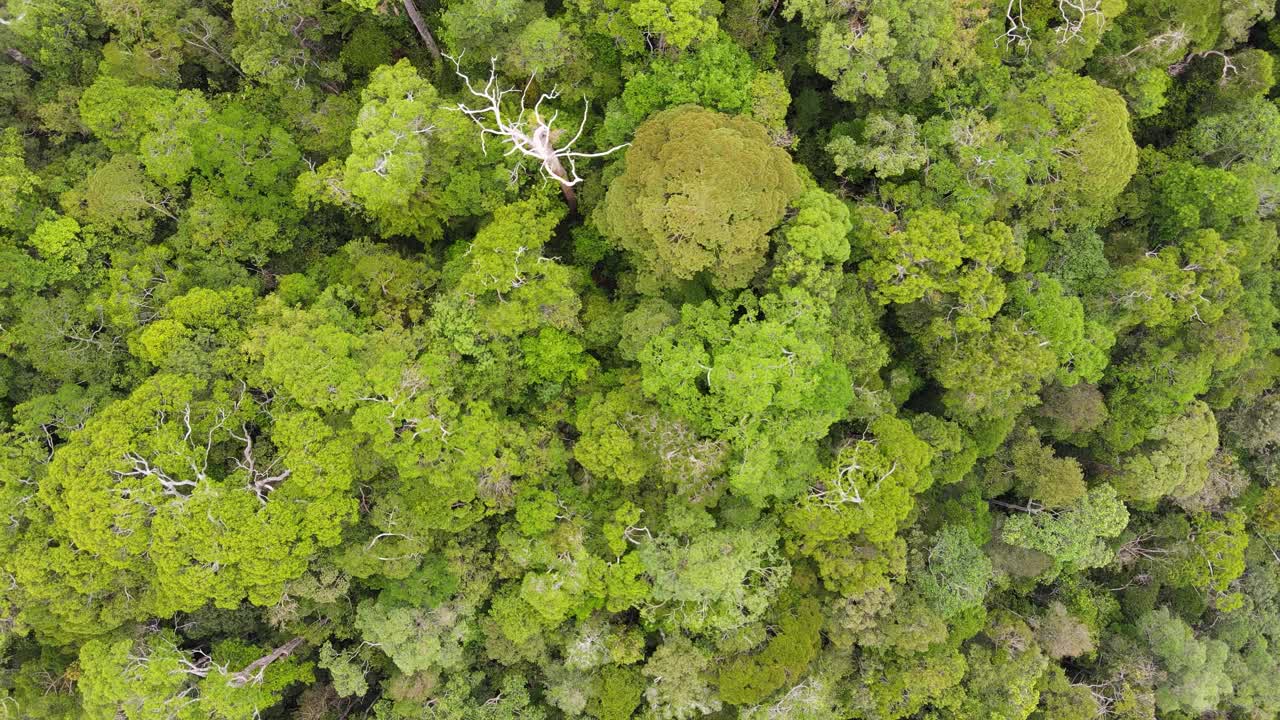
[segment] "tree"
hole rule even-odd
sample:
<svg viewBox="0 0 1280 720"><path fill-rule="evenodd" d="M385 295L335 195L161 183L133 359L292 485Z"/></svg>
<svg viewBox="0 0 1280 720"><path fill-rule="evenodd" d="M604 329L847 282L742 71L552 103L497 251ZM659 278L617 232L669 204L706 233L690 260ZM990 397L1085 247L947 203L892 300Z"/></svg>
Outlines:
<svg viewBox="0 0 1280 720"><path fill-rule="evenodd" d="M1056 601L1051 603L1035 628L1038 642L1048 656L1056 661L1066 658L1083 656L1094 651L1095 644L1090 628L1071 613L1062 602Z"/></svg>
<svg viewBox="0 0 1280 720"><path fill-rule="evenodd" d="M944 390L943 402L950 416L965 424L978 424L1009 417L1010 408L1024 408L1034 404L1041 384L1056 369L1056 358L1052 350L1036 336L1007 316L999 316L993 322L989 333L968 333L960 336L957 342L938 341L939 357L931 358L934 377Z"/></svg>
<svg viewBox="0 0 1280 720"><path fill-rule="evenodd" d="M797 552L814 557L826 587L845 596L856 596L887 587L891 579L906 573L906 545L897 533L914 508L915 496L928 488L932 480L927 471L933 450L913 434L907 422L887 416L877 419L871 426L875 439L850 439L827 465L813 473L807 494L784 515L789 532L788 542Z"/></svg>
<svg viewBox="0 0 1280 720"><path fill-rule="evenodd" d="M957 30L957 19L950 5L930 0L875 2L858 7L818 0L788 0L783 7L783 14L789 21L799 15L810 35L809 54L818 72L833 82L836 96L848 102L858 102L890 96L891 91L911 97L926 94L937 81L935 63Z"/></svg>
<svg viewBox="0 0 1280 720"><path fill-rule="evenodd" d="M602 720L627 720L641 703L645 684L639 670L609 665L604 669L598 681L598 708L591 713Z"/></svg>
<svg viewBox="0 0 1280 720"><path fill-rule="evenodd" d="M950 617L962 611L983 605L992 576L992 563L972 538L968 530L962 527L949 525L942 529L927 554L926 570L919 582L921 595L931 607L944 617Z"/></svg>
<svg viewBox="0 0 1280 720"><path fill-rule="evenodd" d="M1070 387L1081 381L1098 383L1109 360L1109 352L1116 339L1109 328L1101 323L1086 320L1083 304L1079 298L1068 294L1062 283L1052 277L1036 276L1033 280L1016 282L1010 288L1012 308L1020 312L1054 352L1058 359L1057 381L1063 387Z"/></svg>
<svg viewBox="0 0 1280 720"><path fill-rule="evenodd" d="M779 620L777 632L761 652L755 655L735 657L721 668L719 675L720 696L726 703L742 706L755 706L781 688L796 686L807 673L808 667L819 654L821 615L817 602L810 599L800 603Z"/></svg>
<svg viewBox="0 0 1280 720"><path fill-rule="evenodd" d="M826 149L835 162L837 174L855 178L864 173L871 173L882 180L920 169L928 161L928 148L919 140L919 129L915 116L874 113L866 119L861 130L860 141L849 135L839 135L827 145Z"/></svg>
<svg viewBox="0 0 1280 720"><path fill-rule="evenodd" d="M767 127L772 137L780 138L786 135L785 115L790 98L784 85L778 89L780 76L757 68L746 51L722 32L675 58L660 56L654 59L647 69L630 76L620 97L609 102L599 135L604 146L626 141L644 120L660 110L686 104L696 104L725 114L746 114Z"/></svg>
<svg viewBox="0 0 1280 720"><path fill-rule="evenodd" d="M442 101L434 87L422 78L408 61L375 69L361 95L363 104L351 134L351 153L342 166L333 168L333 186L314 188L320 199L341 203L347 198L377 221L385 234L417 234L428 240L439 238L448 219L481 213L503 197L499 177L484 167L480 155L472 150L467 123L456 114L441 107Z"/></svg>
<svg viewBox="0 0 1280 720"><path fill-rule="evenodd" d="M970 642L966 650L967 671L965 681L966 694L953 713L955 717L1027 718L1040 701L1039 679L1049 663L1036 642L1030 628L1020 619L1009 613L996 612L992 614L982 635Z"/></svg>
<svg viewBox="0 0 1280 720"><path fill-rule="evenodd" d="M208 717L229 720L251 717L278 702L283 690L296 682L313 681L310 663L301 663L291 656L302 642L301 637L270 650L232 640L219 643L208 652L197 650L191 653L180 648L174 631L164 630L136 640L124 639L113 642L93 640L81 647L80 658L86 717L105 720L123 717L132 720L163 715L178 718Z"/></svg>
<svg viewBox="0 0 1280 720"><path fill-rule="evenodd" d="M1164 425L1153 429L1144 443L1122 461L1119 473L1113 480L1114 487L1128 499L1139 502L1151 503L1166 495L1189 496L1199 492L1208 478L1210 460L1219 441L1216 418L1206 405L1197 401L1183 414L1171 419Z"/></svg>
<svg viewBox="0 0 1280 720"><path fill-rule="evenodd" d="M665 720L686 720L719 711L723 707L711 680L714 665L711 655L681 634L669 634L649 658L641 671L650 683L644 692L645 701L654 715Z"/></svg>
<svg viewBox="0 0 1280 720"><path fill-rule="evenodd" d="M18 130L13 127L7 127L0 135L0 199L0 228L17 228L27 223L25 216L29 212L28 205L34 198L35 192L39 185L39 178L27 168L25 161L25 153Z"/></svg>
<svg viewBox="0 0 1280 720"><path fill-rule="evenodd" d="M1012 491L1031 500L1034 505L1052 508L1068 506L1086 493L1086 485L1082 468L1074 457L1057 457L1053 447L1044 445L1037 431L1030 428L1015 428L1006 443L987 464L984 493L993 497Z"/></svg>
<svg viewBox="0 0 1280 720"><path fill-rule="evenodd" d="M1129 515L1112 486L1103 484L1090 489L1087 494L1072 505L1060 511L1016 512L1008 516L1001 531L1001 539L1008 544L1044 553L1059 563L1080 568L1097 567L1108 563L1111 554L1104 540L1120 535L1128 523Z"/></svg>
<svg viewBox="0 0 1280 720"><path fill-rule="evenodd" d="M135 612L164 615L197 608L207 601L233 607L246 598L265 605L277 601L284 582L300 575L316 549L336 544L352 506L344 494L354 474L350 458L342 461L343 439L312 416L285 413L276 418L270 443L257 433L268 421L257 414L245 387L203 383L187 375L156 375L126 399L113 404L55 454L40 492L55 524L72 544L107 572L121 572L145 577L152 590L135 604ZM311 443L330 442L327 452L317 455Z"/></svg>
<svg viewBox="0 0 1280 720"><path fill-rule="evenodd" d="M727 443L740 459L728 480L735 493L762 505L769 496L795 496L814 463L812 448L804 444L825 435L832 424L843 417L853 398L849 372L830 356L826 309L802 290L794 289L781 296L766 296L757 308L718 304L712 301L684 306L679 324L668 327L650 341L639 355L642 391L668 413L689 423L698 434Z"/></svg>
<svg viewBox="0 0 1280 720"><path fill-rule="evenodd" d="M191 185L192 200L180 222L179 234L188 244L188 252L199 254L215 252L237 260L247 259L262 263L271 253L281 251L290 246L300 213L287 192L302 165L302 155L286 131L241 105L228 105L193 127L189 138L192 161L196 176Z"/></svg>
<svg viewBox="0 0 1280 720"><path fill-rule="evenodd" d="M1028 220L1036 227L1049 228L1106 222L1113 213L1113 204L1137 168L1137 148L1128 129L1129 118L1124 101L1114 90L1100 86L1090 78L1055 72L1038 79L998 110L994 119L1009 130L1009 140L1027 160L1036 163L1029 179L1039 186L1028 209Z"/></svg>
<svg viewBox="0 0 1280 720"><path fill-rule="evenodd" d="M1272 149L1280 136L1280 111L1273 102L1256 96L1241 107L1229 112L1211 115L1201 118L1182 141L1186 153L1214 166L1229 168L1241 163L1256 163L1262 167L1273 170L1280 166L1280 157L1273 154Z"/></svg>
<svg viewBox="0 0 1280 720"><path fill-rule="evenodd" d="M355 624L366 642L378 648L391 659L402 673L409 674L434 671L448 671L460 669L463 663L463 646L472 633L474 608L455 602L446 602L431 608L393 605L388 603L367 601L358 606Z"/></svg>
<svg viewBox="0 0 1280 720"><path fill-rule="evenodd" d="M771 145L764 127L746 118L733 118L687 105L658 113L641 125L626 155L626 170L610 185L607 196L594 218L603 233L615 239L628 251L642 274L642 282L654 290L666 289L706 271L716 289L731 290L745 286L762 266L769 241L768 233L780 223L787 207L801 192L800 182L785 151Z"/></svg>
<svg viewBox="0 0 1280 720"><path fill-rule="evenodd" d="M173 192L159 186L148 177L138 159L130 155L115 155L87 177L82 193L71 191L79 196L78 209L82 211L75 215L82 223L138 237L145 237L154 230L155 224L163 218L175 220L178 199Z"/></svg>
<svg viewBox="0 0 1280 720"><path fill-rule="evenodd" d="M640 546L638 553L645 572L652 584L651 597L655 605L648 613L669 629L702 634L734 631L762 617L778 592L784 587L791 574L791 567L778 551L779 534L775 528L763 526L749 529L709 531L684 540L671 536L662 536Z"/></svg>
<svg viewBox="0 0 1280 720"><path fill-rule="evenodd" d="M610 37L627 55L638 55L646 53L678 52L699 41L706 40L714 36L718 27L716 18L723 5L717 0L676 0L672 2L656 2L652 0L574 0L572 7L589 30Z"/></svg>
<svg viewBox="0 0 1280 720"><path fill-rule="evenodd" d="M860 657L855 667L857 682L849 705L852 711L870 718L893 720L910 717L930 704L947 705L947 696L964 678L966 667L965 657L955 649L941 643L929 647L926 652L915 654L901 654L890 652L869 652Z"/></svg>
<svg viewBox="0 0 1280 720"><path fill-rule="evenodd" d="M12 39L6 42L6 57L57 84L85 84L92 78L97 67L97 55L105 29L98 5L90 0L59 0L55 2L37 2L33 0L17 0L6 7L5 31Z"/></svg>
<svg viewBox="0 0 1280 720"><path fill-rule="evenodd" d="M414 0L403 0L403 6L413 25L416 31L430 52L437 63L441 62L442 54L432 34L426 24Z"/></svg>
<svg viewBox="0 0 1280 720"><path fill-rule="evenodd" d="M465 53L473 53L473 66L480 67L492 58L502 58L504 66L517 74L545 73L552 68L517 67L520 63L513 62L521 31L526 30L540 21L547 21L545 11L536 3L525 0L505 0L501 2L484 3L473 0L455 0L447 3L441 16L441 38L460 63L465 57ZM561 63L569 49L562 46Z"/></svg>
<svg viewBox="0 0 1280 720"><path fill-rule="evenodd" d="M883 304L905 304L924 300L935 306L948 308L958 330L984 329L984 321L994 316L1004 304L1006 293L1000 273L1020 271L1025 258L1010 229L1002 223L993 222L982 225L963 223L953 214L930 210L907 216L901 229L895 228L893 215L871 208L863 208L854 235L859 248L870 255L859 267L859 275L871 285L873 297Z"/></svg>
<svg viewBox="0 0 1280 720"><path fill-rule="evenodd" d="M244 74L270 85L299 87L310 80L331 81L336 77L336 64L326 58L322 44L321 4L315 0L286 0L280 3L269 0L234 0L230 13L236 29L235 43L231 52L232 58Z"/></svg>
<svg viewBox="0 0 1280 720"><path fill-rule="evenodd" d="M149 129L147 118L150 110L174 103L174 91L142 85L132 85L113 77L101 75L80 96L78 104L81 121L104 143L114 152L136 152L140 141Z"/></svg>
<svg viewBox="0 0 1280 720"><path fill-rule="evenodd" d="M1192 516L1191 531L1187 537L1179 539L1177 557L1168 572L1172 582L1197 589L1214 598L1215 607L1225 612L1237 608L1242 601L1240 594L1227 592L1232 584L1245 571L1245 551L1249 543L1243 516L1239 513L1230 513L1220 519L1202 512Z"/></svg>
<svg viewBox="0 0 1280 720"><path fill-rule="evenodd" d="M1217 705L1219 699L1231 695L1232 683L1223 670L1227 655L1227 646L1218 640L1202 640L1196 637L1192 629L1165 606L1146 614L1137 622L1136 630L1167 675L1155 688L1156 707L1161 711L1170 713L1182 710L1193 713L1201 713Z"/></svg>

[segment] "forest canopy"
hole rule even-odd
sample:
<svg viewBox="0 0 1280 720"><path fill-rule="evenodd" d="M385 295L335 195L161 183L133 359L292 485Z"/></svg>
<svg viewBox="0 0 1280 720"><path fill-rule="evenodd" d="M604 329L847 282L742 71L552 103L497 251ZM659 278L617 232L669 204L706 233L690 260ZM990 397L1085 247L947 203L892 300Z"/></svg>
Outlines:
<svg viewBox="0 0 1280 720"><path fill-rule="evenodd" d="M1260 720L1280 717L1280 214L1280 24L1274 3L1231 0L7 0L0 20L0 720Z"/></svg>

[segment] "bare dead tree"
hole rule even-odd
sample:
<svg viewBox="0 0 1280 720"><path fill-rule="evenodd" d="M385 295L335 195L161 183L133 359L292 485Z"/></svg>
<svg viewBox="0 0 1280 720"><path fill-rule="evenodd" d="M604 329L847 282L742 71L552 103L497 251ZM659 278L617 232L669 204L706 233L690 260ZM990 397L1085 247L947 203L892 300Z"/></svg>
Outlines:
<svg viewBox="0 0 1280 720"><path fill-rule="evenodd" d="M1146 560L1154 562L1162 562L1170 552L1166 549L1151 543L1157 538L1153 531L1144 531L1121 545L1116 552L1116 564L1121 567L1126 567L1140 560Z"/></svg>
<svg viewBox="0 0 1280 720"><path fill-rule="evenodd" d="M434 38L430 32L414 1L415 0L403 0L403 5L406 12L420 37L431 53L435 61L438 63L442 60L442 54Z"/></svg>
<svg viewBox="0 0 1280 720"><path fill-rule="evenodd" d="M530 110L527 106L527 97L535 76L530 77L522 91L500 87L496 69L496 58L491 58L489 78L478 90L460 67L459 58L445 55L455 65L455 73L461 78L472 95L485 101L485 105L473 109L462 102L453 108L467 115L480 127L482 148L486 134L495 136L510 147L503 156L518 155L536 160L543 178L557 181L571 210L576 211L576 196L573 187L582 181L575 166L578 159L604 157L631 144L626 142L602 152L585 153L574 150L573 145L582 137L588 116L589 102L583 97L584 110L578 129L572 137L559 145L563 130L552 128L559 114L555 112L548 118L542 117L541 108L543 102L556 100L560 95L556 88L541 94ZM519 111L514 117L505 114L502 105L505 96L519 94Z"/></svg>

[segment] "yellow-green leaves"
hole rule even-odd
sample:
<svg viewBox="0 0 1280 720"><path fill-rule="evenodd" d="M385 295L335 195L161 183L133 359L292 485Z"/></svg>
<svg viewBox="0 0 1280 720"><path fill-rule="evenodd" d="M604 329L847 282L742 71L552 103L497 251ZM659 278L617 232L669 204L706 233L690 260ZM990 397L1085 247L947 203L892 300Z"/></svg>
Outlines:
<svg viewBox="0 0 1280 720"><path fill-rule="evenodd" d="M490 208L502 192L500 176L506 176L499 162L481 157L476 130L463 114L444 108L444 102L433 85L421 78L409 62L402 60L395 65L376 69L361 96L363 104L351 135L351 151L336 181L342 188L316 187L312 192L328 202L342 202L348 195L389 234L418 235L430 241L439 237L448 218L472 215Z"/></svg>
<svg viewBox="0 0 1280 720"><path fill-rule="evenodd" d="M871 255L861 266L860 273L873 287L873 296L883 304L894 303L902 304L925 300L934 306L946 304L959 330L979 329L1002 308L1006 294L1002 273L1020 271L1025 257L1010 228L996 221L981 225L962 222L952 214L930 209L908 216L900 226L892 216L872 208L862 208L863 217L855 235L862 250Z"/></svg>
<svg viewBox="0 0 1280 720"><path fill-rule="evenodd" d="M771 231L779 224L788 205L800 194L800 184L787 152L772 145L763 126L746 118L733 118L692 106L684 106L661 112L642 124L627 152L625 172L613 182L595 220L603 232L621 242L643 274L641 281L654 290L667 288L706 272L715 288L729 290L744 287L763 265Z"/></svg>

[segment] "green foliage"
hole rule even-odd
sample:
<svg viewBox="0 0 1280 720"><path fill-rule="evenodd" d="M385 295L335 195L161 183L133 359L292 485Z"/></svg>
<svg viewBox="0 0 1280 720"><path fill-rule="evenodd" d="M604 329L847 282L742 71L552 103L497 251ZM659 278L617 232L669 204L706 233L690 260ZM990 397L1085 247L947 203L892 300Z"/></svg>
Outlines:
<svg viewBox="0 0 1280 720"><path fill-rule="evenodd" d="M1193 516L1191 533L1180 546L1177 561L1169 571L1171 582L1186 585L1216 596L1215 604L1220 610L1229 611L1238 607L1241 600L1239 594L1226 592L1245 569L1245 552L1248 542L1243 515L1232 512L1222 519L1215 518L1203 512Z"/></svg>
<svg viewBox="0 0 1280 720"><path fill-rule="evenodd" d="M1007 226L997 222L979 225L960 222L955 215L931 210L907 217L901 229L895 228L893 216L864 207L862 221L855 234L860 248L871 256L861 264L860 275L874 288L873 296L883 304L905 304L923 300L935 305L945 305L951 308L957 330L971 330L985 327L983 322L997 313L1005 301L1005 289L1000 277L1001 272L1015 272L1021 269L1025 257Z"/></svg>
<svg viewBox="0 0 1280 720"><path fill-rule="evenodd" d="M474 125L458 112L442 107L442 100L432 84L423 79L406 59L374 70L361 94L362 105L350 136L351 153L342 164L335 160L300 176L296 193L301 201L358 207L378 223L385 234L417 235L428 241L441 237L446 221L491 209L503 198L500 176L506 174L482 157Z"/></svg>
<svg viewBox="0 0 1280 720"><path fill-rule="evenodd" d="M1001 535L1003 541L1012 545L1044 553L1059 563L1080 567L1096 567L1110 561L1110 551L1103 540L1119 535L1128 523L1129 515L1111 485L1101 485L1090 489L1085 496L1061 511L1032 513L1014 513L1007 517Z"/></svg>
<svg viewBox="0 0 1280 720"><path fill-rule="evenodd" d="M23 145L17 128L7 127L0 136L0 199L0 228L11 229L20 227L26 213L28 203L32 200L39 183L38 177L29 170L25 163Z"/></svg>
<svg viewBox="0 0 1280 720"><path fill-rule="evenodd" d="M662 109L687 104L695 104L727 114L748 114L767 128L775 136L786 131L785 116L790 99L785 84L776 83L777 76L760 71L745 50L722 33L675 59L659 57L648 68L629 79L620 97L611 102L603 122L601 146L611 146L629 140L637 127L649 116Z"/></svg>
<svg viewBox="0 0 1280 720"><path fill-rule="evenodd" d="M598 696L599 708L592 711L592 715L603 720L627 720L641 703L645 683L639 671L635 669L611 666L604 669L597 681L599 685Z"/></svg>
<svg viewBox="0 0 1280 720"><path fill-rule="evenodd" d="M877 113L869 116L861 130L861 142L848 135L840 135L827 145L827 151L832 155L838 175L856 177L863 173L870 173L882 179L896 176L922 168L928 159L928 148L919 140L919 129L916 119L910 115L899 116Z"/></svg>
<svg viewBox="0 0 1280 720"><path fill-rule="evenodd" d="M800 183L788 155L770 144L764 127L746 118L733 118L687 105L657 113L637 129L636 136L626 154L626 171L613 182L596 218L602 232L615 239L627 250L642 274L642 283L655 290L666 289L706 271L715 289L731 290L745 286L763 265L771 231L780 223L787 207L800 193Z"/></svg>
<svg viewBox="0 0 1280 720"><path fill-rule="evenodd" d="M723 705L710 678L715 666L711 655L681 634L668 634L666 638L652 654L642 669L643 675L650 680L645 693L645 700L651 712L657 717L673 720L683 720L719 711Z"/></svg>
<svg viewBox="0 0 1280 720"><path fill-rule="evenodd" d="M1229 648L1218 640L1199 640L1188 625L1170 612L1168 608L1164 607L1145 614L1137 623L1136 630L1166 674L1165 678L1155 686L1155 706L1162 712L1170 713L1182 710L1193 713L1201 713L1217 705L1220 698L1231 695L1233 685L1223 670Z"/></svg>
<svg viewBox="0 0 1280 720"><path fill-rule="evenodd" d="M957 30L957 18L948 3L931 0L894 1L870 3L865 9L817 0L788 0L783 7L783 16L790 20L798 16L810 34L809 47L810 58L819 73L833 82L836 97L849 102L881 98L895 91L911 96L927 93L942 73L933 66Z"/></svg>
<svg viewBox="0 0 1280 720"><path fill-rule="evenodd" d="M1113 332L1105 324L1086 320L1083 305L1079 298L1067 294L1061 282L1049 277L1038 276L1032 281L1014 283L1010 289L1012 305L1053 350L1058 359L1059 368L1055 377L1062 386L1069 387L1081 381L1098 382L1109 360L1110 351L1115 341Z"/></svg>
<svg viewBox="0 0 1280 720"><path fill-rule="evenodd" d="M471 618L466 608L451 604L444 604L431 608L403 607L389 607L380 602L376 603L366 601L357 608L355 626L365 641L382 649L400 671L407 674L435 670L457 670L462 662L462 650L469 633Z"/></svg>
<svg viewBox="0 0 1280 720"><path fill-rule="evenodd" d="M721 668L719 674L720 697L727 703L742 706L756 705L779 689L796 685L806 673L809 665L819 653L821 617L817 601L808 598L786 614L777 623L777 631L764 649L756 655L736 657Z"/></svg>
<svg viewBox="0 0 1280 720"><path fill-rule="evenodd" d="M234 0L231 4L231 16L237 36L231 51L231 58L244 74L268 85L286 86L290 84L297 86L309 81L329 80L338 73L338 64L322 55L319 43L323 36L320 23L321 4L315 0L289 0L281 3L267 2L263 0Z"/></svg>
<svg viewBox="0 0 1280 720"><path fill-rule="evenodd" d="M1152 502L1165 495L1188 496L1198 492L1208 479L1210 461L1218 442L1218 432L1215 417L1206 405L1197 402L1184 414L1151 431L1146 442L1120 465L1120 472L1113 482L1118 491L1133 501Z"/></svg>
<svg viewBox="0 0 1280 720"><path fill-rule="evenodd" d="M990 560L964 527L947 526L939 533L933 546L928 550L926 566L927 572L921 576L920 591L922 598L937 612L944 617L950 617L967 609L982 606L992 577L992 565Z"/></svg>
<svg viewBox="0 0 1280 720"><path fill-rule="evenodd" d="M997 121L1010 129L1011 141L1020 147L1021 152L1035 163L1031 180L1041 185L1042 191L1034 204L1028 208L1028 219L1034 227L1068 226L1108 220L1114 200L1125 187L1137 167L1137 149L1128 129L1129 116L1123 99L1113 90L1100 86L1090 78L1056 72L1038 79L998 112Z"/></svg>
<svg viewBox="0 0 1280 720"><path fill-rule="evenodd" d="M891 577L901 576L905 569L905 545L898 532L914 507L915 495L928 488L931 478L926 470L933 454L929 446L914 436L906 422L885 416L871 426L877 434L876 440L853 440L843 447L831 463L814 473L808 494L785 515L796 549L815 558L826 586L848 596L886 586Z"/></svg>
<svg viewBox="0 0 1280 720"><path fill-rule="evenodd" d="M9 0L0 10L0 719L569 720L1090 720L1262 719L1280 715L1280 294L1280 111L1274 99L1280 23L1264 0L1040 0L994 5L968 0L215 0Z"/></svg>
<svg viewBox="0 0 1280 720"><path fill-rule="evenodd" d="M587 31L609 36L628 56L647 52L680 51L699 41L706 40L714 36L718 27L716 17L722 8L719 0L675 0L671 2L660 2L656 0L571 0L571 7L581 17Z"/></svg>
<svg viewBox="0 0 1280 720"><path fill-rule="evenodd" d="M719 530L703 533L679 543L676 538L659 538L640 547L639 558L652 584L651 597L660 605L651 611L665 626L694 633L733 631L762 617L777 593L787 582L792 569L777 550L778 531L766 527L748 530Z"/></svg>
<svg viewBox="0 0 1280 720"><path fill-rule="evenodd" d="M1028 626L1014 615L996 612L988 622L981 638L971 642L966 650L967 672L965 680L966 695L954 712L955 717L1027 718L1040 701L1039 680L1048 662L1037 645Z"/></svg>
<svg viewBox="0 0 1280 720"><path fill-rule="evenodd" d="M220 641L209 653L185 651L178 646L178 639L173 631L165 630L136 639L90 640L81 648L79 685L84 698L85 717L103 719L168 717L183 718L207 717L222 720L248 719L279 702L283 690L296 682L311 682L314 678L309 663L301 663L287 654L282 658L272 656L272 649L248 645L236 640ZM261 665L260 658L271 657L271 661Z"/></svg>
<svg viewBox="0 0 1280 720"><path fill-rule="evenodd" d="M100 76L81 94L78 102L81 120L112 152L135 152L142 137L147 131L147 113L154 108L173 102L174 95L171 91L145 86L133 86L111 76Z"/></svg>

